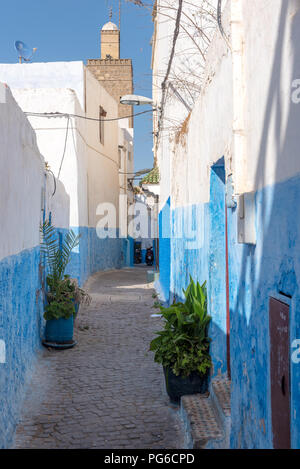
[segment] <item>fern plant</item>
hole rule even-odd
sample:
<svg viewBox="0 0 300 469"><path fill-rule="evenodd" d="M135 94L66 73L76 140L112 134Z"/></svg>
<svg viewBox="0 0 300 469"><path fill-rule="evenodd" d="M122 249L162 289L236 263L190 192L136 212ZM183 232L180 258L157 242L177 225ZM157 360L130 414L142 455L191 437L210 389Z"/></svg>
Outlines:
<svg viewBox="0 0 300 469"><path fill-rule="evenodd" d="M211 318L207 313L207 301L206 282L202 285L193 281L192 277L190 277L190 283L186 290L184 290L185 302L178 302L167 308L161 306L160 308L164 321L164 329L156 333L157 337L153 339L150 345L150 350L155 352L155 361L161 364L166 368L171 368L175 375L187 376L196 371L201 375L205 375L208 370L211 366L211 359L209 353L209 348L210 340L208 336L208 328Z"/></svg>
<svg viewBox="0 0 300 469"><path fill-rule="evenodd" d="M67 319L75 314L76 284L70 280L69 276L64 274L70 259L73 249L78 246L80 235L76 235L72 230L69 230L60 244L57 232L51 222L47 220L43 224L40 229L42 237L41 250L45 257L45 265L48 269L47 282L48 289L47 296L47 305L45 309L44 318L47 320L64 318Z"/></svg>

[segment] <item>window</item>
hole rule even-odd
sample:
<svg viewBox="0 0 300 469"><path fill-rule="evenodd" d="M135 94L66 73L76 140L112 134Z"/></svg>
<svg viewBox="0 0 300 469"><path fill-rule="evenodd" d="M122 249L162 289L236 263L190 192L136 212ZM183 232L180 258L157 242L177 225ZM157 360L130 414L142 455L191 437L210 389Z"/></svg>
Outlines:
<svg viewBox="0 0 300 469"><path fill-rule="evenodd" d="M99 125L99 137L100 143L104 145L104 120L102 120L106 117L107 113L102 107L101 105L99 108L99 120L100 118Z"/></svg>

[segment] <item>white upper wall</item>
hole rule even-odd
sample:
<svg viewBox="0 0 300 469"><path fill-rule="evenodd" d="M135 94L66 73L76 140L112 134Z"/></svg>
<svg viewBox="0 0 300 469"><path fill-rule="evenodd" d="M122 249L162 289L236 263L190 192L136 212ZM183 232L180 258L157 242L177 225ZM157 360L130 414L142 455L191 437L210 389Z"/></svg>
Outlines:
<svg viewBox="0 0 300 469"><path fill-rule="evenodd" d="M118 155L119 133L118 120L104 122L104 142L100 142L99 110L101 106L107 113L102 119L116 119L118 115L118 104L84 66L82 62L54 62L56 63L26 64L0 64L0 77L12 87L12 91L23 111L41 113L48 112L58 112L85 116L96 120L88 120L74 117L70 118L66 149L59 178L63 185L70 200L70 217L68 221L63 217L57 218L56 222L63 225L95 227L99 218L96 212L99 204L104 203L114 204L118 213L119 193L119 160ZM57 178L62 159L67 131L67 118L48 118L31 116L29 119L37 134L39 148ZM122 126L127 126L125 121Z"/></svg>
<svg viewBox="0 0 300 469"><path fill-rule="evenodd" d="M197 3L184 0L182 10L179 33L176 44L171 69L169 74L160 132L156 155L162 178L160 198L160 208L165 205L172 191L172 180L176 165L174 157L173 146L176 134L189 114L189 108L193 107L202 87L205 62L202 54L206 53L209 42L216 30L216 22L208 13L204 18L200 17L201 6L208 8L201 0ZM162 98L162 83L165 78L172 51L177 12L179 4L178 0L157 0L157 15L155 21L155 29L153 39L153 58L152 62L153 74L153 101L160 106ZM154 133L158 130L158 117L156 112L154 116ZM209 8L213 10L216 6L217 0L211 0ZM206 36L200 34L200 27L205 32ZM181 179L185 185L184 175L181 173Z"/></svg>
<svg viewBox="0 0 300 469"><path fill-rule="evenodd" d="M0 216L1 220L0 231L0 259L16 254L39 245L39 228L42 217L42 189L46 183L44 173L44 161L37 146L35 134L28 121L16 103L9 89L0 82L0 90L2 98L0 104Z"/></svg>
<svg viewBox="0 0 300 469"><path fill-rule="evenodd" d="M245 114L247 146L245 176L245 189L249 191L288 179L300 173L300 161L299 154L300 140L299 136L300 104L293 103L291 97L296 88L292 88L293 81L300 78L300 58L299 54L300 34L300 2L296 0L253 0L249 1L243 0L243 12L245 43L246 106Z"/></svg>
<svg viewBox="0 0 300 469"><path fill-rule="evenodd" d="M209 202L210 182L210 167L224 156L227 160L231 157L232 137L233 104L232 75L232 56L223 38L217 32L206 55L207 61L203 81L202 91L190 115L186 131L182 131L181 135L174 145L172 172L172 185L171 190L173 207ZM230 8L226 8L223 17L223 27L228 31L230 19Z"/></svg>
<svg viewBox="0 0 300 469"><path fill-rule="evenodd" d="M300 40L300 1L269 0L262 2L258 0L242 0L242 3L228 1L222 19L228 38L235 27L235 40L242 38L243 50L242 63L236 41L231 53L221 35L217 33L208 52L203 89L191 113L187 133L182 137L182 144L168 145L175 150L171 157L171 187L170 192L173 206L181 206L195 203L208 202L210 187L210 167L224 155L227 175L233 173L233 182L237 194L254 191L267 186L282 182L300 174L299 139L300 105L292 101L292 92L297 91L296 97L300 97L300 80L293 89L294 80L300 79L300 61L298 51ZM242 6L242 21L240 25L231 20L237 6ZM162 171L163 186L170 185L168 178Z"/></svg>
<svg viewBox="0 0 300 469"><path fill-rule="evenodd" d="M28 88L32 89L43 88L66 88L73 89L76 93L78 99L82 109L85 109L85 99L84 64L80 61L75 61L71 62L54 62L40 63L6 64L0 64L0 81L8 84L11 89L19 88L23 89ZM27 109L24 111L31 111L31 109Z"/></svg>
<svg viewBox="0 0 300 469"><path fill-rule="evenodd" d="M70 216L69 220L54 215L53 222L56 226L65 228L69 227L86 226L88 221L87 204L87 157L86 146L80 135L80 126L85 125L85 121L81 122L76 118L70 118L69 129L67 134L67 118L49 118L29 116L29 120L37 135L37 142L40 150L57 180L59 174L59 180L63 185L70 200ZM13 89L12 91L16 100L23 110L30 108L32 112L42 113L59 111L63 113L82 114L82 110L74 91L69 89L55 89L39 88L37 89ZM55 203L59 194L55 194L49 208ZM62 164L60 174L59 173L61 162ZM66 149L64 154L65 142Z"/></svg>
<svg viewBox="0 0 300 469"><path fill-rule="evenodd" d="M102 107L107 114L101 118L108 120L103 124L104 136L103 144L101 143L99 129L100 123L96 121L86 121L86 136L88 144L88 176L89 198L89 226L96 226L99 216L97 213L97 207L101 204L105 203L113 204L116 209L116 228L118 224L119 194L119 158L118 154L119 134L118 120L110 120L118 117L118 104L104 88L100 84L96 78L86 69L85 79L86 85L86 116L99 119L99 108Z"/></svg>

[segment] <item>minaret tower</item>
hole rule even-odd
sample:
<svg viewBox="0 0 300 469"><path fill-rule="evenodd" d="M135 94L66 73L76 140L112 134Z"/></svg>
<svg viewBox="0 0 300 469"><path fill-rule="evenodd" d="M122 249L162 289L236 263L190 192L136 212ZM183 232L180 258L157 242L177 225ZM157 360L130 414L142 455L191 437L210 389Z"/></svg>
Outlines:
<svg viewBox="0 0 300 469"><path fill-rule="evenodd" d="M101 32L101 59L113 58L114 59L120 59L120 32L117 26L111 21L112 17L112 8L110 11L109 22L104 25Z"/></svg>
<svg viewBox="0 0 300 469"><path fill-rule="evenodd" d="M117 25L111 21L111 12L110 14L110 21L104 25L101 31L101 59L89 59L87 62L87 67L104 87L114 98L119 103L119 116L122 117L128 116L132 114L132 107L123 105L120 104L120 96L133 93L133 80L132 59L120 59L120 31ZM129 121L130 127L133 127L133 120L132 117Z"/></svg>

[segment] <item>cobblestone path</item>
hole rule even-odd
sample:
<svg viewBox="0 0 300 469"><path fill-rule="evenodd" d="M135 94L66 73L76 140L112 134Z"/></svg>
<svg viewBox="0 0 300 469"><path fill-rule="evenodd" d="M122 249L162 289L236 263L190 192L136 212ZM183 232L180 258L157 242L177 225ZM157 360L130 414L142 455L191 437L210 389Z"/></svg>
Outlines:
<svg viewBox="0 0 300 469"><path fill-rule="evenodd" d="M91 305L80 312L75 324L75 337L79 344L73 349L62 351L44 350L39 360L23 406L23 415L17 429L14 448L53 448L162 449L183 448L180 422L176 411L171 408L165 391L161 367L154 363L152 353L147 351L154 331L160 328L160 319L150 316L158 311L153 308L152 285L146 283L146 268L139 268L99 273L91 277L86 285L93 299Z"/></svg>

